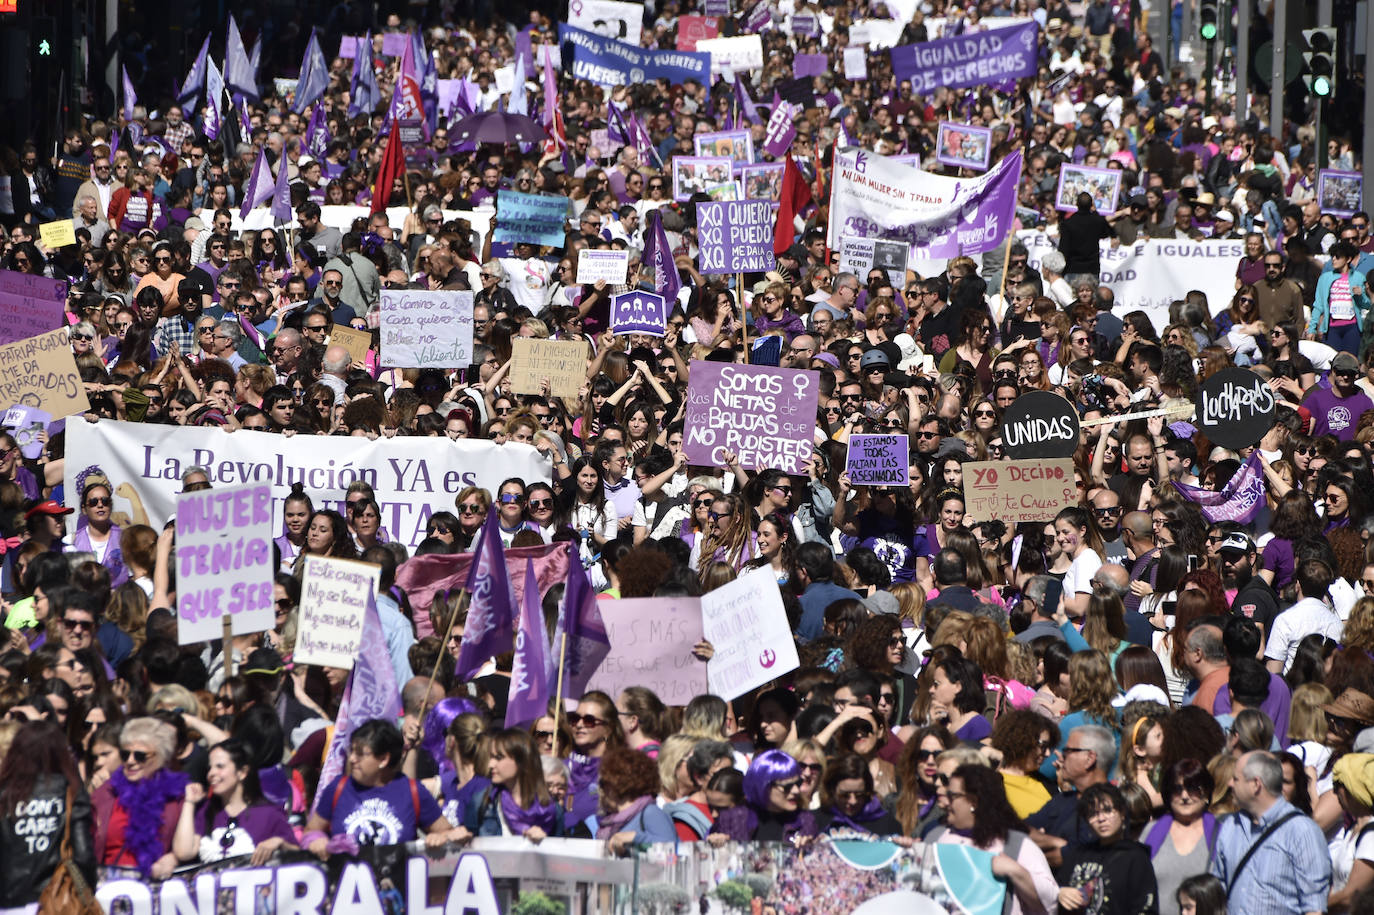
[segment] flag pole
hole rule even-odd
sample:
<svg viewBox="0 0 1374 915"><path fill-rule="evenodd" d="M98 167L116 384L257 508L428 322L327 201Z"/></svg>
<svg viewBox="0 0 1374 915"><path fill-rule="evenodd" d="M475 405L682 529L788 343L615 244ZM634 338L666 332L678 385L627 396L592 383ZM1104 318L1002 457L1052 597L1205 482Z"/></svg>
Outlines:
<svg viewBox="0 0 1374 915"><path fill-rule="evenodd" d="M562 695L566 656L566 645L567 635L566 630L561 633L559 652L559 661L555 703L555 730L561 725L564 713Z"/></svg>
<svg viewBox="0 0 1374 915"><path fill-rule="evenodd" d="M228 613L222 613L222 633L224 668L226 678L232 678L234 674L232 623L232 615Z"/></svg>
<svg viewBox="0 0 1374 915"><path fill-rule="evenodd" d="M444 637L431 672L420 708L418 716L422 728L433 685L436 680L444 654L447 650L452 631L459 614L455 610L450 616ZM466 593L465 588L459 588L459 595Z"/></svg>
<svg viewBox="0 0 1374 915"><path fill-rule="evenodd" d="M736 274L737 292L740 305L742 337L743 341L745 364L751 364L751 354L749 344L749 334L748 330L749 322L748 311L744 300L743 273Z"/></svg>

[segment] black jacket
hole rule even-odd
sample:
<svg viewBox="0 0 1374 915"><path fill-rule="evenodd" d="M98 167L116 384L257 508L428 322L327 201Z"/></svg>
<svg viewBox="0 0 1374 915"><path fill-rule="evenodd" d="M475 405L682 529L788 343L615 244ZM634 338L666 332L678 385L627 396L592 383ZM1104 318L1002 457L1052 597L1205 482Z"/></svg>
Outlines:
<svg viewBox="0 0 1374 915"><path fill-rule="evenodd" d="M66 823L67 781L60 775L41 775L29 797L15 809L6 809L0 819L0 909L21 907L36 902L60 864L62 836ZM83 787L75 790L71 819L71 839L73 860L93 890L96 878L96 865L93 841L93 819L90 799Z"/></svg>

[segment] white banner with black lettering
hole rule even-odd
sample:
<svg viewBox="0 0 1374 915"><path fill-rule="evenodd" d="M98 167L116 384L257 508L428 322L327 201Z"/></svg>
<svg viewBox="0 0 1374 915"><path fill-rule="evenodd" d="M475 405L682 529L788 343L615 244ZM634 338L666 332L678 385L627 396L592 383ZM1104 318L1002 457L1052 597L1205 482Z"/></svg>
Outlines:
<svg viewBox="0 0 1374 915"><path fill-rule="evenodd" d="M159 529L173 515L183 473L192 466L205 466L215 487L270 482L274 499L273 531L281 531L282 503L293 483L300 482L316 507L339 509L349 484L361 479L373 487L382 510L382 526L389 538L413 547L424 538L427 520L434 511L455 511L454 496L471 484L495 493L504 479L515 477L530 483L551 480L551 466L531 445L428 437L385 438L294 436L242 431L228 433L219 428L152 425L105 420L93 424L78 420L67 424L65 491L68 504L77 505L78 482L90 471L101 471L111 482L114 495L114 521L121 525L144 523Z"/></svg>
<svg viewBox="0 0 1374 915"><path fill-rule="evenodd" d="M1171 304L1193 290L1200 290L1207 295L1210 312L1215 315L1227 308L1235 291L1235 269L1243 253L1243 239L1192 241L1188 240L1140 239L1135 244L1112 247L1108 241L1101 244L1101 283L1113 289L1116 304L1112 312L1119 316L1135 310L1144 310L1160 334L1169 322L1168 312ZM1057 249L1057 239L1037 230L1023 230L1016 233L1016 239L1026 246L1029 253L1028 266L1038 271L1041 259L1046 252Z"/></svg>

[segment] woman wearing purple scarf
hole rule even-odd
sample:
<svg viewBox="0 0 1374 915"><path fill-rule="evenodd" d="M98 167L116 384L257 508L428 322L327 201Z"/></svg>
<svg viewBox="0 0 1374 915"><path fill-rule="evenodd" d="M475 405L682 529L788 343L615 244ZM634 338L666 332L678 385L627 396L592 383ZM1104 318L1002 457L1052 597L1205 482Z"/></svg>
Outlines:
<svg viewBox="0 0 1374 915"><path fill-rule="evenodd" d="M820 830L824 832L850 831L884 836L903 834L899 822L884 806L875 793L872 773L866 761L856 754L845 754L832 759L827 763L822 780L824 805L816 815Z"/></svg>
<svg viewBox="0 0 1374 915"><path fill-rule="evenodd" d="M617 708L609 695L600 691L592 691L583 695L576 712L566 715L571 728L574 751L568 756L569 780L569 793L572 799L568 816L569 828L582 823L597 813L599 808L597 784L602 756L612 747L625 747L625 739Z"/></svg>
<svg viewBox="0 0 1374 915"><path fill-rule="evenodd" d="M80 490L82 515L78 521L78 530L72 542L72 551L88 551L94 554L96 560L109 570L111 578L111 587L117 587L129 578L123 559L120 543L121 528L112 521L112 489L107 479L99 473L92 473L84 480Z"/></svg>
<svg viewBox="0 0 1374 915"><path fill-rule="evenodd" d="M791 756L780 750L768 750L756 755L744 777L744 793L747 804L722 811L712 828L712 834L722 834L735 841L789 841L798 836L816 836L819 831L815 816L810 811L800 810L801 767Z"/></svg>
<svg viewBox="0 0 1374 915"><path fill-rule="evenodd" d="M611 854L626 855L633 844L676 842L677 834L672 818L654 803L660 788L660 779L656 762L640 752L623 747L610 749L602 758L599 780L602 816L599 820L596 837L607 841Z"/></svg>
<svg viewBox="0 0 1374 915"><path fill-rule="evenodd" d="M95 840L96 860L101 865L138 869L145 877L160 879L168 877L178 862L171 849L189 778L182 773L165 768L165 764L174 757L176 734L171 725L153 718L143 717L128 720L120 734L122 767L93 793L92 803L96 828Z"/></svg>
<svg viewBox="0 0 1374 915"><path fill-rule="evenodd" d="M488 751L490 787L473 798L467 809L464 822L468 830L477 836L523 836L537 843L549 835L562 835L563 827L561 812L549 794L538 752L530 735L520 729L502 729L491 737Z"/></svg>

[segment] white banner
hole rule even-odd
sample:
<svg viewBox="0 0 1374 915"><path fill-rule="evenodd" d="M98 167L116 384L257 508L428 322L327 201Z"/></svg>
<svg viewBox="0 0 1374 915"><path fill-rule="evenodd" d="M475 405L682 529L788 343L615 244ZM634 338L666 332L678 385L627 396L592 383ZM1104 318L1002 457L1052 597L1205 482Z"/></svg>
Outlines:
<svg viewBox="0 0 1374 915"><path fill-rule="evenodd" d="M568 9L568 20L569 24L604 37L618 40L638 47L641 40L644 9L641 3L620 2L616 0L571 0Z"/></svg>
<svg viewBox="0 0 1374 915"><path fill-rule="evenodd" d="M1214 316L1227 308L1235 292L1235 267L1244 253L1243 239L1190 241L1186 240L1142 239L1133 244L1112 248L1109 241L1101 244L1101 284L1110 286L1115 295L1114 315L1121 316L1133 310L1145 310L1158 333L1169 323L1169 307L1174 301L1183 299L1189 291L1199 290L1206 294L1210 313ZM1015 236L1029 251L1028 266L1038 272L1043 254L1057 248L1057 240L1038 230L1021 230Z"/></svg>
<svg viewBox="0 0 1374 915"><path fill-rule="evenodd" d="M763 68L763 50L760 36L756 34L701 40L697 42L696 51L710 53L712 74L731 73L756 70Z"/></svg>
<svg viewBox="0 0 1374 915"><path fill-rule="evenodd" d="M183 472L194 465L207 467L214 487L270 482L273 496L273 531L281 531L282 503L294 482L301 482L317 508L340 509L348 484L361 479L373 487L382 510L382 525L389 538L412 547L424 539L427 520L437 510L455 511L454 496L471 484L495 493L503 480L514 476L528 483L551 480L551 467L532 446L515 443L500 445L484 440L408 437L385 438L294 436L242 431L229 433L220 428L153 425L105 420L93 424L77 420L67 424L65 493L75 505L77 476L96 468L110 479L114 494L113 519L120 525L144 523L159 529L173 514Z"/></svg>
<svg viewBox="0 0 1374 915"><path fill-rule="evenodd" d="M932 174L865 150L847 148L837 152L833 174L827 244L833 250L840 250L843 238L872 238L907 242L913 258L952 257L995 249L1011 227L1021 169L1021 154L1015 151L976 179L951 178Z"/></svg>

